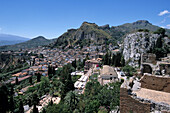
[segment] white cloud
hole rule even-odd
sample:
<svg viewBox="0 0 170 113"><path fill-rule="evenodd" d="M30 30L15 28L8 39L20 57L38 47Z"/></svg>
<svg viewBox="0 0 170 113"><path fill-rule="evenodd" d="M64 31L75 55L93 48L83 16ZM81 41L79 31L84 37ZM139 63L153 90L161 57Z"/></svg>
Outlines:
<svg viewBox="0 0 170 113"><path fill-rule="evenodd" d="M165 10L161 12L157 15L162 16L166 14L170 13L168 10Z"/></svg>
<svg viewBox="0 0 170 113"><path fill-rule="evenodd" d="M165 26L170 29L170 24L169 24L167 25Z"/></svg>
<svg viewBox="0 0 170 113"><path fill-rule="evenodd" d="M160 26L162 28L166 28L164 26Z"/></svg>

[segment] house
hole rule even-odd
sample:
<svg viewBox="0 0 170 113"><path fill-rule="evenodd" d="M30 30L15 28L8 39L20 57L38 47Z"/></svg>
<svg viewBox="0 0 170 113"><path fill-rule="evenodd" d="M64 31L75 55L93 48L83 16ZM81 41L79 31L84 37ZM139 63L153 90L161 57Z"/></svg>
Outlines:
<svg viewBox="0 0 170 113"><path fill-rule="evenodd" d="M96 66L100 64L100 60L88 60L85 62L84 73L85 73L91 68Z"/></svg>
<svg viewBox="0 0 170 113"><path fill-rule="evenodd" d="M110 83L115 82L119 80L118 77L118 76L113 67L106 65L105 66L104 64L103 69L101 69L100 74L98 77L98 82L102 85L104 85Z"/></svg>

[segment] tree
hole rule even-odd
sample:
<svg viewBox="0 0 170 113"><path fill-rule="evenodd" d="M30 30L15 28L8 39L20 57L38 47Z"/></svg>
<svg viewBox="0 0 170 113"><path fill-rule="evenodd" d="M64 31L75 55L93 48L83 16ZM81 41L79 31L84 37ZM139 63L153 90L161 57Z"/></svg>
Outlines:
<svg viewBox="0 0 170 113"><path fill-rule="evenodd" d="M52 75L52 74L48 74L48 77L51 81Z"/></svg>
<svg viewBox="0 0 170 113"><path fill-rule="evenodd" d="M33 60L32 67L35 63L35 58L33 58Z"/></svg>
<svg viewBox="0 0 170 113"><path fill-rule="evenodd" d="M33 99L32 100L34 105L38 105L39 101L39 99L37 94L33 94Z"/></svg>
<svg viewBox="0 0 170 113"><path fill-rule="evenodd" d="M160 34L164 36L166 31L164 30L166 29L160 28L158 30L153 33L158 34Z"/></svg>
<svg viewBox="0 0 170 113"><path fill-rule="evenodd" d="M121 61L121 65L122 67L125 66L125 60L123 55L122 54Z"/></svg>
<svg viewBox="0 0 170 113"><path fill-rule="evenodd" d="M0 88L0 110L2 113L6 113L9 109L8 98L9 91L8 93L7 86L6 85L2 85Z"/></svg>
<svg viewBox="0 0 170 113"><path fill-rule="evenodd" d="M122 70L129 76L134 76L132 75L136 72L135 68L131 67L133 66L127 65L123 67Z"/></svg>
<svg viewBox="0 0 170 113"><path fill-rule="evenodd" d="M38 111L38 107L37 109L36 104L34 104L33 111L33 113L39 113Z"/></svg>
<svg viewBox="0 0 170 113"><path fill-rule="evenodd" d="M29 79L29 83L32 84L32 75Z"/></svg>
<svg viewBox="0 0 170 113"><path fill-rule="evenodd" d="M69 107L72 112L76 107L78 103L78 97L75 92L71 91L70 92L69 91L64 99L65 102Z"/></svg>
<svg viewBox="0 0 170 113"><path fill-rule="evenodd" d="M53 102L51 98L50 105L51 107L53 104Z"/></svg>
<svg viewBox="0 0 170 113"><path fill-rule="evenodd" d="M14 93L13 85L11 85L10 95L12 96Z"/></svg>
<svg viewBox="0 0 170 113"><path fill-rule="evenodd" d="M86 113L90 113L97 112L99 107L100 107L100 105L99 101L95 99L96 100L91 101L86 105L85 110Z"/></svg>
<svg viewBox="0 0 170 113"><path fill-rule="evenodd" d="M159 29L154 33L160 34L162 36L158 37L158 38L155 45L154 44L153 50L151 49L150 51L154 53L156 55L156 59L159 60L159 58L166 56L166 55L168 52L166 49L166 44L163 43L163 39L165 36L165 29L161 28Z"/></svg>
<svg viewBox="0 0 170 113"><path fill-rule="evenodd" d="M72 66L76 69L77 67L76 63L76 59L72 62Z"/></svg>
<svg viewBox="0 0 170 113"><path fill-rule="evenodd" d="M16 77L15 82L16 86L17 85L19 84L18 77Z"/></svg>
<svg viewBox="0 0 170 113"><path fill-rule="evenodd" d="M42 113L46 113L46 111L43 107Z"/></svg>
<svg viewBox="0 0 170 113"><path fill-rule="evenodd" d="M10 97L9 108L12 113L14 110L14 102L12 94Z"/></svg>
<svg viewBox="0 0 170 113"><path fill-rule="evenodd" d="M41 78L41 74L39 72L37 75L37 82L40 82Z"/></svg>
<svg viewBox="0 0 170 113"><path fill-rule="evenodd" d="M29 99L28 102L29 107L31 107L31 99Z"/></svg>
<svg viewBox="0 0 170 113"><path fill-rule="evenodd" d="M21 99L20 101L19 106L19 113L24 113L23 103Z"/></svg>

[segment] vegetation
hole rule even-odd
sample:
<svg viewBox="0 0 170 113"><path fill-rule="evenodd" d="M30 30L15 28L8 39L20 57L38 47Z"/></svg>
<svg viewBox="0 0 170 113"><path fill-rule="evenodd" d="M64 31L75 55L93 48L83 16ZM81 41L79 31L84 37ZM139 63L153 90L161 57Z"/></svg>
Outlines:
<svg viewBox="0 0 170 113"><path fill-rule="evenodd" d="M128 76L133 76L133 75L136 71L136 69L129 65L127 65L122 68L122 69L126 74Z"/></svg>
<svg viewBox="0 0 170 113"><path fill-rule="evenodd" d="M123 57L122 53L119 53L121 52L111 54L111 52L107 52L103 59L103 64L106 65L110 65L118 67L124 66L125 65L125 61Z"/></svg>
<svg viewBox="0 0 170 113"><path fill-rule="evenodd" d="M166 30L162 28L159 29L153 33L159 34L161 36L157 39L156 43L153 48L152 47L150 51L147 52L154 53L156 55L156 59L159 60L161 58L166 56L170 51L170 46L168 44L164 43L164 42L163 38L167 35L165 34Z"/></svg>
<svg viewBox="0 0 170 113"><path fill-rule="evenodd" d="M85 93L81 95L78 95L76 92L72 91L68 92L64 99L57 105L53 104L52 106L47 107L46 112L49 113L56 113L61 112L70 113L74 112L75 113L83 112L87 113L102 112L108 112L113 109L115 109L116 106L119 106L119 97L120 83L112 83L108 85L102 86L95 80L91 80L93 81L88 82L86 86Z"/></svg>

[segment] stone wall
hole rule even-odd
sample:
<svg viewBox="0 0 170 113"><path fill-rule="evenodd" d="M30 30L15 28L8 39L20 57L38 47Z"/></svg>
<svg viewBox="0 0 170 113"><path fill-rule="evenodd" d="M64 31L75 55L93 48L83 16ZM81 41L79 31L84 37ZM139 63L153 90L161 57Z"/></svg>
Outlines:
<svg viewBox="0 0 170 113"><path fill-rule="evenodd" d="M170 77L160 77L156 76L144 75L141 80L140 83L141 81L141 87L144 88L150 89L154 90L167 92L170 93Z"/></svg>
<svg viewBox="0 0 170 113"><path fill-rule="evenodd" d="M160 68L161 73L163 69L164 71L165 69L165 75L170 75L170 64L160 64L159 66Z"/></svg>
<svg viewBox="0 0 170 113"><path fill-rule="evenodd" d="M156 55L151 53L144 53L142 56L142 63L147 63L156 64Z"/></svg>
<svg viewBox="0 0 170 113"><path fill-rule="evenodd" d="M120 113L132 113L130 112L137 113L150 113L150 104L146 103L143 103L139 101L134 99L129 95L128 94L127 89L125 88L121 88L120 91Z"/></svg>

